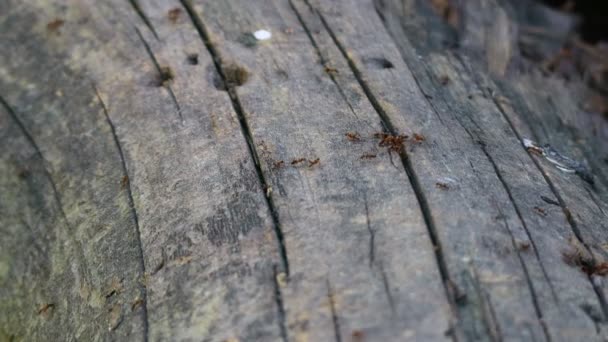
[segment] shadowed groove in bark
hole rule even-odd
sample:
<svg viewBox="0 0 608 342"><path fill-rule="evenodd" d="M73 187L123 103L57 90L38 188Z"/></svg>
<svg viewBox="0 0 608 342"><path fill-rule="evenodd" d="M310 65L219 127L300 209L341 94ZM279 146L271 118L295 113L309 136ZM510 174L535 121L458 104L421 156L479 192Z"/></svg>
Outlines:
<svg viewBox="0 0 608 342"><path fill-rule="evenodd" d="M279 251L283 268L288 278L289 276L289 263L284 238L276 208L272 199L272 195L263 190L269 186L261 167L259 158L253 142L253 137L243 109L234 86L227 82L226 74L222 65L222 59L220 53L211 41L209 32L201 17L196 13L190 0L180 0L205 46L212 58L216 70L222 79L224 84L228 85L227 90L233 107L237 116L251 156L253 160L258 178L268 207L273 221L273 228L277 238L279 246Z"/></svg>
<svg viewBox="0 0 608 342"><path fill-rule="evenodd" d="M417 199L429 236L434 248L435 256L444 289L451 308L455 315L458 311L454 297L448 285L450 277L443 255L441 244L438 237L431 211L425 196L421 188L420 182L404 149L399 154L402 165L407 175L410 184ZM381 122L384 127L386 132L396 136L398 132L392 124L388 116L363 78L361 72L354 62L349 56L345 48L340 42L320 11L316 10L307 0L304 0L310 9L318 15L325 29L328 33L332 40L347 62L352 72L372 106L379 116ZM296 8L291 6L295 13L300 16ZM305 22L300 23L307 29Z"/></svg>
<svg viewBox="0 0 608 342"><path fill-rule="evenodd" d="M473 263L470 264L471 269L467 272L467 276L469 279L470 284L473 288L478 301L482 316L481 320L484 324L491 340L498 342L503 340L500 325L496 317L496 314L490 298L486 291L483 288L479 276Z"/></svg>
<svg viewBox="0 0 608 342"><path fill-rule="evenodd" d="M525 263L515 238L511 231L511 229L505 215L499 206L495 205L495 207L503 221L503 222L510 237L512 245L516 253L525 276L527 285L531 295L536 314L543 329L548 341L550 342L551 340L546 324L542 318L543 317L535 290L534 286L531 280L530 273ZM484 184L471 161L469 161L471 168L481 184ZM555 301L558 302L558 298L554 289L549 282L550 290ZM537 249L531 240L529 241L533 247L537 259L539 258ZM496 166L493 163L493 167L496 174L499 172ZM544 271L539 259L539 264L543 273ZM523 224L518 212L516 212L522 223ZM543 276L547 277L546 272ZM502 176L497 174L498 178ZM488 160L490 157L487 154ZM531 239L529 235L528 238Z"/></svg>
<svg viewBox="0 0 608 342"><path fill-rule="evenodd" d="M341 336L339 319L337 315L336 306L334 295L329 279L328 278L326 282L327 284L327 297L329 302L329 306L331 313L333 326L335 337L335 341L337 342L341 342L342 340Z"/></svg>
<svg viewBox="0 0 608 342"><path fill-rule="evenodd" d="M278 279L279 273L276 266L273 269L273 277L274 291L275 289L274 295L275 301L277 308L277 312L278 316L280 333L282 338L283 342L289 342L286 324L286 315L283 302L283 297L281 289L281 285Z"/></svg>
<svg viewBox="0 0 608 342"><path fill-rule="evenodd" d="M102 108L106 121L110 127L113 139L120 157L122 171L127 180L126 185L127 194L133 220L135 224L137 236L138 250L140 258L140 266L142 271L142 275L146 276L146 270L145 265L143 248L142 244L140 227L139 226L138 217L134 203L131 186L131 178L129 177L123 150L116 132L116 129L111 119L107 108L96 86L93 86L93 88ZM147 288L142 284L140 284L140 290L143 298L142 308L142 312L144 327L144 341L148 342L149 328L147 304Z"/></svg>
<svg viewBox="0 0 608 342"><path fill-rule="evenodd" d="M163 83L164 82L163 78L166 77L165 72L161 66L155 56L151 48L137 27L135 27L135 31L142 42L156 69L159 74L160 79L162 85L165 86ZM181 122L183 123L184 119L182 115L180 106L170 84L166 84L166 87L175 105Z"/></svg>
<svg viewBox="0 0 608 342"><path fill-rule="evenodd" d="M311 32L307 26L294 5L292 0L289 0L289 4L292 9L310 41L318 57L321 64L326 68L330 67L329 63L323 55L318 45ZM337 88L341 96L350 110L357 119L359 118L339 83L337 81L332 71L326 71L332 81Z"/></svg>
<svg viewBox="0 0 608 342"><path fill-rule="evenodd" d="M600 203L592 192L587 188L585 188L586 191L593 202L598 209L606 219L608 219L608 215L607 214L601 206Z"/></svg>
<svg viewBox="0 0 608 342"><path fill-rule="evenodd" d="M379 264L379 268L385 293L387 297L387 300L391 309L391 313L396 316L396 311L394 299L391 291L387 275L382 264Z"/></svg>
<svg viewBox="0 0 608 342"><path fill-rule="evenodd" d="M41 151L32 136L18 117L13 109L4 98L0 95L0 102L26 138L26 139L34 149L37 156L40 160L42 164L45 175L48 179L52 188L54 198L58 206L61 213L62 217L65 221L66 225L71 232L71 228L64 211L62 203L59 195L57 189L56 185L52 178L50 173L47 168L47 163L42 154Z"/></svg>
<svg viewBox="0 0 608 342"><path fill-rule="evenodd" d="M140 6L138 0L129 0L129 2L137 14L152 33L157 40L159 40L159 38L156 32L148 18L143 11Z"/></svg>
<svg viewBox="0 0 608 342"><path fill-rule="evenodd" d="M58 207L59 212L69 232L73 231L64 209L57 187L47 167L47 163L38 145L33 138L33 137L19 118L13 109L4 98L0 94L0 103L5 109L11 118L17 125L28 142L33 148L42 165L43 171L51 186L54 199ZM83 267L84 279L85 282L90 282L91 276L87 261L84 255L84 251L81 243L79 240L73 239L74 244L77 246L77 251L80 255L81 261Z"/></svg>
<svg viewBox="0 0 608 342"><path fill-rule="evenodd" d="M365 207L366 223L367 229L370 235L369 250L369 259L370 267L373 266L375 259L375 231L376 230L372 229L369 215L369 207L366 193L364 196L365 203L364 201Z"/></svg>

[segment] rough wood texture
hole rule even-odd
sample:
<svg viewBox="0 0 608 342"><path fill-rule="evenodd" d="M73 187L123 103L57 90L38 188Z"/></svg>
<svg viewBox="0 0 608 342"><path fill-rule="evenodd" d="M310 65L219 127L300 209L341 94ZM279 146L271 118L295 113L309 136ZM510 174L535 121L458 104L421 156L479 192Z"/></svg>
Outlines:
<svg viewBox="0 0 608 342"><path fill-rule="evenodd" d="M201 341L472 341L606 341L608 233L608 185L606 123L580 109L585 88L580 79L566 83L521 58L520 27L550 24L553 13L526 2L526 7L506 1L474 0L436 12L441 1L355 0L112 0L108 1L6 0L0 6L0 235L0 341L88 340ZM523 137L552 145L565 155L588 162L594 177L593 185L577 175L566 173L522 146ZM263 28L272 32L270 40L257 41L251 33Z"/></svg>

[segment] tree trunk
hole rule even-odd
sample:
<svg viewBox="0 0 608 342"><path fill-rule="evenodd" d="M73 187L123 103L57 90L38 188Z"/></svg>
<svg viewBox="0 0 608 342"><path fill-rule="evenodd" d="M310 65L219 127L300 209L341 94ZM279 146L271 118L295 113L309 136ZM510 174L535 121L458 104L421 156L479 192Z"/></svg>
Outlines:
<svg viewBox="0 0 608 342"><path fill-rule="evenodd" d="M599 341L606 340L608 251L607 130L603 117L584 112L582 101L590 89L579 79L566 81L521 57L530 26L550 32L551 39L532 40L536 52L556 51L570 32L570 19L526 1L475 0L458 2L411 0L78 0L2 0L0 10L0 341L331 341L439 341L446 340ZM545 142L564 156L588 163L587 167L554 155ZM540 148L523 146L525 138L538 142ZM254 33L267 29L270 39Z"/></svg>

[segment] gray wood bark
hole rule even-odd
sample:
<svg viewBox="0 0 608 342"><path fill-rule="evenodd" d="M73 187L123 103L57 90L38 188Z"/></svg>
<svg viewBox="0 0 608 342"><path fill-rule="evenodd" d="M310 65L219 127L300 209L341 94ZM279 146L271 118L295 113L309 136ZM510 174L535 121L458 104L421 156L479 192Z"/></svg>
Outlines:
<svg viewBox="0 0 608 342"><path fill-rule="evenodd" d="M608 312L604 263L608 258L608 171L606 167L608 124L582 109L580 100L587 90L581 79L567 82L520 58L520 27L547 24L556 15L529 3L477 0L459 3L457 21L439 18L427 1L367 0L25 0L3 0L0 7L0 341L331 341L605 341ZM594 183L562 171L522 145L523 138L550 144L567 156L588 163ZM258 41L251 34L260 28L273 32L270 40Z"/></svg>

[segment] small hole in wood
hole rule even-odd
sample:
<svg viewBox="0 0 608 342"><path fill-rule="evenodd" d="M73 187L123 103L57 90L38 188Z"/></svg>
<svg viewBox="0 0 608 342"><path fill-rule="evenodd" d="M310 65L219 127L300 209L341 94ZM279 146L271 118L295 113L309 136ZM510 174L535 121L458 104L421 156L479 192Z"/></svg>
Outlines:
<svg viewBox="0 0 608 342"><path fill-rule="evenodd" d="M382 57L380 58L373 57L375 58L368 58L363 62L366 64L371 67L379 69L389 69L394 68L394 64L387 59Z"/></svg>
<svg viewBox="0 0 608 342"><path fill-rule="evenodd" d="M187 60L188 64L193 65L198 65L199 61L198 60L199 57L197 53L192 53L187 55Z"/></svg>
<svg viewBox="0 0 608 342"><path fill-rule="evenodd" d="M167 86L175 77L174 71L168 66L161 66L160 69L159 80L158 78L157 86L161 87L163 86Z"/></svg>
<svg viewBox="0 0 608 342"><path fill-rule="evenodd" d="M258 41L255 37L251 32L244 32L246 33L242 33L238 38L237 41L246 47L251 48L255 47L257 45Z"/></svg>
<svg viewBox="0 0 608 342"><path fill-rule="evenodd" d="M176 7L168 11L168 17L171 23L175 24L178 20L180 16L182 11L181 8Z"/></svg>
<svg viewBox="0 0 608 342"><path fill-rule="evenodd" d="M224 90L232 87L241 86L247 82L249 78L250 73L247 69L235 63L227 63L222 66L224 74L224 84L223 86Z"/></svg>

